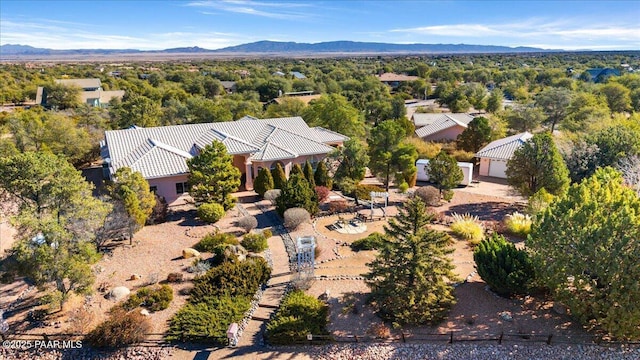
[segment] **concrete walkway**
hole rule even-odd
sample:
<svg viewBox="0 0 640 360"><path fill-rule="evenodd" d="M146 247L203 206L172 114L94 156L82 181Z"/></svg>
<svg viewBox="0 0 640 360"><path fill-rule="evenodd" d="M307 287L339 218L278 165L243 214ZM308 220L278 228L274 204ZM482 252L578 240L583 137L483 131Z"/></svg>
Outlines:
<svg viewBox="0 0 640 360"><path fill-rule="evenodd" d="M269 248L271 252L273 264L272 274L270 279L267 284L267 288L264 292L258 308L254 313L252 318L247 325L238 345L240 347L256 345L263 345L262 337L268 321L271 315L278 307L286 286L290 279L289 259L283 243L282 239L279 235L275 235L268 239ZM265 214L254 204L248 204L244 206L248 213L259 219L259 228L272 227L279 225L279 223L274 223L275 218L269 214Z"/></svg>
<svg viewBox="0 0 640 360"><path fill-rule="evenodd" d="M281 236L274 232L274 236L268 239L273 265L272 275L263 294L258 307L242 333L238 346L234 348L206 348L194 346L187 349L176 349L171 359L186 360L247 359L289 359L294 358L308 359L309 357L298 351L288 352L275 351L265 348L263 338L266 325L272 314L278 308L285 289L290 280L289 259ZM273 211L263 211L254 203L243 203L242 205L247 212L257 218L259 229L278 226L281 222ZM267 205L268 201L262 204Z"/></svg>

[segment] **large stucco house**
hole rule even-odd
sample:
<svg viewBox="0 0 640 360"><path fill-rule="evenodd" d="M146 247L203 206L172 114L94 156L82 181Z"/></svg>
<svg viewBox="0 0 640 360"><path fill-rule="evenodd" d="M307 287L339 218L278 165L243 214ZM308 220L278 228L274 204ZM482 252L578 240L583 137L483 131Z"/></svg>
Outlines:
<svg viewBox="0 0 640 360"><path fill-rule="evenodd" d="M341 146L348 137L320 127L310 128L301 117L262 119L247 116L237 121L167 126L147 128L137 127L121 130L106 131L104 140L101 145L101 151L104 162L105 175L110 178L120 167L129 167L133 170L141 172L152 188L157 194L164 197L170 205L177 205L185 202L188 196L186 183L188 176L187 160L197 155L202 148L216 140L221 141L232 156L234 165L241 171L244 187L253 190L253 180L261 168L272 168L279 162L288 174L294 164L303 164L308 160L314 165L320 161L337 146Z"/></svg>
<svg viewBox="0 0 640 360"><path fill-rule="evenodd" d="M412 122L414 123L416 136L426 141L450 141L454 140L467 128L469 123L475 118L467 113L415 113L412 117Z"/></svg>
<svg viewBox="0 0 640 360"><path fill-rule="evenodd" d="M507 163L511 158L516 150L520 147L533 136L530 132L525 132L491 142L476 153L476 157L480 159L479 175L484 176L488 176L500 178L507 178L506 171Z"/></svg>
<svg viewBox="0 0 640 360"><path fill-rule="evenodd" d="M125 94L125 90L103 90L101 80L96 78L87 78L83 79L56 79L55 83L60 85L77 87L81 89L80 96L81 103L96 107L106 107L110 101L114 98L122 99ZM36 103L43 106L47 106L47 89L43 87L38 87L36 94Z"/></svg>

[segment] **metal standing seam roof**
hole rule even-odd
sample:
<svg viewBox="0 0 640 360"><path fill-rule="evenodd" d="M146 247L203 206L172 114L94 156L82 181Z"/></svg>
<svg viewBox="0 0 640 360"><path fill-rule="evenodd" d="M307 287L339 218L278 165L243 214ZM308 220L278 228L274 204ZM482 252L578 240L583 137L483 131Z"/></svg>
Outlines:
<svg viewBox="0 0 640 360"><path fill-rule="evenodd" d="M471 122L475 118L469 114L463 113L413 113L412 119L416 128L430 125L438 121L442 121L448 119L454 119L462 123L467 124Z"/></svg>
<svg viewBox="0 0 640 360"><path fill-rule="evenodd" d="M473 118L467 122L464 122L468 119L464 119L464 121L461 121L454 117L450 116L447 114L443 114L444 116L438 119L431 124L420 128L415 131L415 132L418 137L423 138L437 133L443 130L456 126L460 126L467 129L469 123Z"/></svg>
<svg viewBox="0 0 640 360"><path fill-rule="evenodd" d="M494 141L490 143L476 153L476 157L481 158L486 158L498 160L509 160L515 151L533 136L530 132L525 132L518 134L512 136Z"/></svg>
<svg viewBox="0 0 640 360"><path fill-rule="evenodd" d="M319 126L311 128L311 129L319 140L324 143L330 143L349 140L349 137Z"/></svg>
<svg viewBox="0 0 640 360"><path fill-rule="evenodd" d="M230 154L251 154L251 159L258 161L268 161L294 158L300 155L326 154L334 149L323 143L331 135L333 141L347 138L339 134L326 130L310 129L301 117L265 119L246 117L241 121L217 123L178 125L150 128L133 127L129 129L106 131L102 156L110 160L112 172L125 165L143 173L146 178L167 176L187 173L186 160L196 154L201 149L215 140L223 142ZM324 135L321 141L319 134Z"/></svg>

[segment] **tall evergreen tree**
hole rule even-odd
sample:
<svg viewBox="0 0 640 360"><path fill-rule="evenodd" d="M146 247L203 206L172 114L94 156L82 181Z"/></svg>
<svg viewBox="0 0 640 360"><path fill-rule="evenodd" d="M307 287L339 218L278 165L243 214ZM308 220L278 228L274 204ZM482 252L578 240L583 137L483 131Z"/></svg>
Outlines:
<svg viewBox="0 0 640 360"><path fill-rule="evenodd" d="M140 229L144 225L151 214L156 203L156 198L154 193L150 191L149 183L144 178L140 172L133 172L129 167L124 167L117 170L115 174L115 183L110 188L111 196L123 202L126 211L135 222Z"/></svg>
<svg viewBox="0 0 640 360"><path fill-rule="evenodd" d="M315 188L316 184L314 174L313 168L310 162L307 160L305 163L303 171L305 177L312 187L313 188Z"/></svg>
<svg viewBox="0 0 640 360"><path fill-rule="evenodd" d="M189 192L196 202L211 203L217 203L223 206L226 211L234 205L236 200L231 194L239 189L241 173L233 164L232 156L228 154L225 145L219 141L215 140L212 144L208 145L201 151L199 155L188 160L187 163L190 173L188 180L190 187Z"/></svg>
<svg viewBox="0 0 640 360"><path fill-rule="evenodd" d="M537 216L526 244L531 254L539 279L551 292L555 300L563 302L571 309L571 313L586 326L598 325L619 339L640 339L640 289L638 282L640 271L638 264L640 257L640 197L631 189L624 185L621 174L610 167L596 170L594 175L571 187L566 194L552 202L541 215Z"/></svg>
<svg viewBox="0 0 640 360"><path fill-rule="evenodd" d="M448 283L455 280L454 267L449 256L453 251L450 238L446 233L430 229L428 224L433 221L433 215L428 213L424 203L418 198L412 198L406 203L396 218L389 221L389 226L385 226L385 242L375 260L369 264L371 270L366 276L367 283L370 287L373 304L383 319L403 324L437 323L443 319L455 301L452 286Z"/></svg>
<svg viewBox="0 0 640 360"><path fill-rule="evenodd" d="M283 168L280 164L279 161L272 170L271 168L271 174L273 178L274 185L274 189L282 189L286 183L287 180L285 172Z"/></svg>
<svg viewBox="0 0 640 360"><path fill-rule="evenodd" d="M466 151L472 152L476 152L491 141L492 131L487 118L483 117L476 117L469 123L467 128L457 137L457 147Z"/></svg>
<svg viewBox="0 0 640 360"><path fill-rule="evenodd" d="M536 96L536 105L541 108L547 117L546 123L550 125L550 130L552 134L555 129L556 125L560 124L568 116L568 110L571 100L572 94L570 90L563 88L550 88L543 91Z"/></svg>
<svg viewBox="0 0 640 360"><path fill-rule="evenodd" d="M404 137L404 129L396 122L392 120L388 120L377 125L372 131L371 138L369 143L370 147L370 162L369 167L375 175L381 178L386 190L388 191L390 182L397 169L394 163L394 153Z"/></svg>
<svg viewBox="0 0 640 360"><path fill-rule="evenodd" d="M270 170L262 167L259 171L257 176L254 181L254 189L260 196L264 196L265 192L274 188L274 180Z"/></svg>
<svg viewBox="0 0 640 360"><path fill-rule="evenodd" d="M18 205L19 211L12 219L13 223L18 229L17 241L14 247L14 254L17 260L19 273L31 279L39 286L55 285L54 297L60 306L67 300L71 292L84 294L90 293L94 277L90 266L100 258L93 243L97 229L101 227L111 207L92 196L92 187L73 166L64 159L50 153L36 153L28 152L0 159L0 197Z"/></svg>
<svg viewBox="0 0 640 360"><path fill-rule="evenodd" d="M325 162L321 161L316 168L314 175L314 180L316 185L319 186L323 186L329 188L331 188L332 184L332 180L328 173L328 170Z"/></svg>
<svg viewBox="0 0 640 360"><path fill-rule="evenodd" d="M302 168L300 164L294 164L291 169L289 176L291 177L293 175L299 175L305 179L306 179L306 177Z"/></svg>
<svg viewBox="0 0 640 360"><path fill-rule="evenodd" d="M504 98L504 96L502 90L496 88L496 89L492 90L490 95L487 101L487 108L486 110L491 113L495 113L501 110L502 110L502 106Z"/></svg>
<svg viewBox="0 0 640 360"><path fill-rule="evenodd" d="M455 159L441 150L436 157L429 162L428 167L429 180L434 183L441 193L446 190L449 190L457 186L462 180L464 175L463 174Z"/></svg>
<svg viewBox="0 0 640 360"><path fill-rule="evenodd" d="M515 151L512 157L507 163L506 175L508 183L516 189L522 196L529 197L544 187L552 195L558 195L564 192L567 188L569 184L569 171L549 132L543 132L535 135Z"/></svg>
<svg viewBox="0 0 640 360"><path fill-rule="evenodd" d="M314 215L318 213L318 198L316 193L307 180L300 174L292 174L281 190L281 194L276 201L276 210L282 217L287 209L299 207L299 208L303 208L309 212L309 214Z"/></svg>

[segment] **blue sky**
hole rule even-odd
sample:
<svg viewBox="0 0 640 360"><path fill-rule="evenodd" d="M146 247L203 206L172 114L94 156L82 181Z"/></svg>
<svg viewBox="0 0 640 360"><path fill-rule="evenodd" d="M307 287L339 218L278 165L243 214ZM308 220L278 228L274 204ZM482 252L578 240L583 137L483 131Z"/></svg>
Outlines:
<svg viewBox="0 0 640 360"><path fill-rule="evenodd" d="M218 0L166 1L43 1L0 0L0 44L19 44L56 49L102 48L109 49L135 48L145 50L192 46L214 49L262 40L308 42L344 40L401 43L455 43L514 46L531 46L551 49L640 50L640 0L614 1L526 1L522 0L502 1L339 1Z"/></svg>

